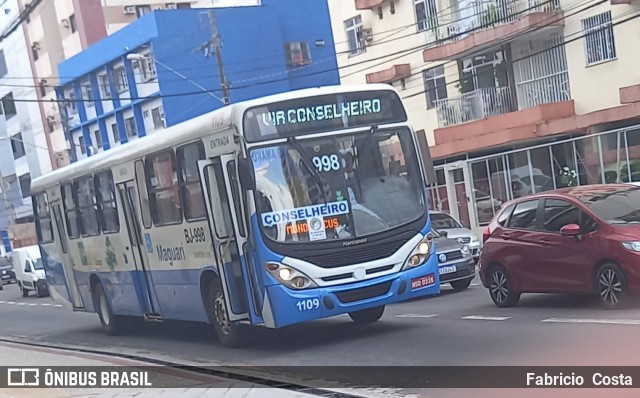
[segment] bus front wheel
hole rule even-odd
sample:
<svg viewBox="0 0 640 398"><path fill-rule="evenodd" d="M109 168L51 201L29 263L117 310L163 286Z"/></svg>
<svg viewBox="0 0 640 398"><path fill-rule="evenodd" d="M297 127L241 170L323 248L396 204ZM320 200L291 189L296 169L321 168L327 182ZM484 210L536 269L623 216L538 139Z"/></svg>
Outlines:
<svg viewBox="0 0 640 398"><path fill-rule="evenodd" d="M363 310L349 313L350 318L356 323L362 324L375 322L379 320L382 316L385 310L385 306L381 306Z"/></svg>
<svg viewBox="0 0 640 398"><path fill-rule="evenodd" d="M98 282L95 286L95 306L104 331L109 335L117 335L127 331L127 325L125 317L114 315L110 302L102 284Z"/></svg>
<svg viewBox="0 0 640 398"><path fill-rule="evenodd" d="M209 318L218 339L223 346L230 348L238 347L241 343L240 326L238 322L230 321L228 315L225 300L224 293L219 279L213 278L210 283L207 298L207 309L209 313Z"/></svg>

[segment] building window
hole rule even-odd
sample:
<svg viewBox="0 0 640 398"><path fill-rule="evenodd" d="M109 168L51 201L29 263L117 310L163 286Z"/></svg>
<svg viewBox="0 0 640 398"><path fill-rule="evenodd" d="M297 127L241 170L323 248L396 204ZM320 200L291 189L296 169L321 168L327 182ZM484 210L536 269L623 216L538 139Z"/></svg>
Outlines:
<svg viewBox="0 0 640 398"><path fill-rule="evenodd" d="M311 58L309 46L307 42L290 42L285 44L285 54L288 67L298 67L307 65L311 63Z"/></svg>
<svg viewBox="0 0 640 398"><path fill-rule="evenodd" d="M5 57L3 50L0 50L0 77L4 77L8 72Z"/></svg>
<svg viewBox="0 0 640 398"><path fill-rule="evenodd" d="M75 98L75 94L73 92L69 92L67 95L68 100L67 101L68 107L67 111L69 115L74 115L78 113L77 106Z"/></svg>
<svg viewBox="0 0 640 398"><path fill-rule="evenodd" d="M349 49L350 54L357 54L362 52L365 50L365 46L362 33L363 29L361 16L357 16L344 22L345 26Z"/></svg>
<svg viewBox="0 0 640 398"><path fill-rule="evenodd" d="M7 120L13 117L17 114L16 107L14 100L13 93L9 93L1 98L2 105L2 109L0 109L0 114L4 114Z"/></svg>
<svg viewBox="0 0 640 398"><path fill-rule="evenodd" d="M616 52L611 10L606 12L581 20L584 35L585 45L585 56L587 65L614 59L616 58Z"/></svg>
<svg viewBox="0 0 640 398"><path fill-rule="evenodd" d="M71 33L75 33L77 30L77 23L76 19L75 14L71 14L69 18L69 23L71 31Z"/></svg>
<svg viewBox="0 0 640 398"><path fill-rule="evenodd" d="M157 72L156 72L154 60L148 55L146 56L148 57L140 61L142 72L142 77L144 82L149 81L155 79L157 76Z"/></svg>
<svg viewBox="0 0 640 398"><path fill-rule="evenodd" d="M390 5L389 3L390 9L390 14L395 14L395 3L394 1L390 1Z"/></svg>
<svg viewBox="0 0 640 398"><path fill-rule="evenodd" d="M156 226L179 223L182 223L182 206L179 191L179 181L174 152L169 150L159 154L148 156L145 165L148 191L150 204L149 205L153 221Z"/></svg>
<svg viewBox="0 0 640 398"><path fill-rule="evenodd" d="M140 6L136 6L136 13L138 18L139 18L149 13L151 13L151 6L149 5L138 5Z"/></svg>
<svg viewBox="0 0 640 398"><path fill-rule="evenodd" d="M137 136L137 132L136 125L134 117L130 117L130 118L125 119L125 124L126 132L128 137L133 137Z"/></svg>
<svg viewBox="0 0 640 398"><path fill-rule="evenodd" d="M19 133L11 137L11 144L13 152L14 159L18 159L24 156L25 154L25 149L24 144L22 139L22 135L23 134Z"/></svg>
<svg viewBox="0 0 640 398"><path fill-rule="evenodd" d="M94 132L95 138L95 144L96 148L102 148L103 146L102 138L99 130L97 130Z"/></svg>
<svg viewBox="0 0 640 398"><path fill-rule="evenodd" d="M436 5L435 4L435 0L414 0L414 3L416 15L416 20L417 26L419 31L422 31L436 28L438 26Z"/></svg>
<svg viewBox="0 0 640 398"><path fill-rule="evenodd" d="M177 3L177 9L191 9L191 4L189 3Z"/></svg>
<svg viewBox="0 0 640 398"><path fill-rule="evenodd" d="M123 66L119 66L113 70L114 75L115 79L116 87L117 92L120 94L124 92L128 89L128 84L125 69Z"/></svg>
<svg viewBox="0 0 640 398"><path fill-rule="evenodd" d="M30 194L31 184L31 179L30 172L19 177L19 182L22 194L22 199L28 198L32 195Z"/></svg>
<svg viewBox="0 0 640 398"><path fill-rule="evenodd" d="M161 129L165 128L164 118L163 107L161 106L155 108L151 110L154 127L154 129Z"/></svg>
<svg viewBox="0 0 640 398"><path fill-rule="evenodd" d="M86 107L94 107L93 97L90 82L86 81L82 83L81 84L81 88L84 102Z"/></svg>
<svg viewBox="0 0 640 398"><path fill-rule="evenodd" d="M120 142L120 138L119 131L117 123L113 123L111 126L113 140L115 144L116 143Z"/></svg>
<svg viewBox="0 0 640 398"><path fill-rule="evenodd" d="M98 76L98 82L100 90L101 97L106 99L110 98L110 90L108 76L105 74Z"/></svg>
<svg viewBox="0 0 640 398"><path fill-rule="evenodd" d="M80 136L78 142L79 148L80 146L81 154L86 154L86 148L84 138L83 136Z"/></svg>
<svg viewBox="0 0 640 398"><path fill-rule="evenodd" d="M437 100L447 99L447 93L446 80L444 66L441 65L436 67L428 69L423 72L424 76L427 105L427 109L435 108Z"/></svg>
<svg viewBox="0 0 640 398"><path fill-rule="evenodd" d="M206 158L203 143L200 141L194 143L185 145L177 149L177 156L179 171L181 197L184 209L184 215L187 221L192 221L206 218L206 209L202 189L198 167L198 161Z"/></svg>

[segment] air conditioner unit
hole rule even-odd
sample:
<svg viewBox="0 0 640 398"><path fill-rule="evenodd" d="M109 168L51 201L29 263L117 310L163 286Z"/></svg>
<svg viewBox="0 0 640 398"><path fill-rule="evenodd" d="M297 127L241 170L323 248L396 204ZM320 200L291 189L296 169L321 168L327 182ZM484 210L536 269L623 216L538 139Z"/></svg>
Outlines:
<svg viewBox="0 0 640 398"><path fill-rule="evenodd" d="M166 9L177 9L177 4L175 3L166 3L165 5Z"/></svg>
<svg viewBox="0 0 640 398"><path fill-rule="evenodd" d="M136 14L136 10L135 6L125 6L124 9L124 13L127 14Z"/></svg>
<svg viewBox="0 0 640 398"><path fill-rule="evenodd" d="M366 42L370 42L373 41L373 33L371 28L367 28L362 30L362 37Z"/></svg>
<svg viewBox="0 0 640 398"><path fill-rule="evenodd" d="M70 27L70 23L68 19L63 19L60 21L62 26L66 28L69 28Z"/></svg>

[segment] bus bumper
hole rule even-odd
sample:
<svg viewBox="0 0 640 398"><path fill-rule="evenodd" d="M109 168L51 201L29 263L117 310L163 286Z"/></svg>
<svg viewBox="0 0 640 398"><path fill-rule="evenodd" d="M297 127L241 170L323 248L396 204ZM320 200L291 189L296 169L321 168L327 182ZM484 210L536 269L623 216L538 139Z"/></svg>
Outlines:
<svg viewBox="0 0 640 398"><path fill-rule="evenodd" d="M412 269L356 283L297 291L292 290L282 285L267 286L267 298L275 325L271 326L276 328L311 320L329 317L408 300L419 297L438 295L440 291L440 283L436 257L432 256L425 264Z"/></svg>

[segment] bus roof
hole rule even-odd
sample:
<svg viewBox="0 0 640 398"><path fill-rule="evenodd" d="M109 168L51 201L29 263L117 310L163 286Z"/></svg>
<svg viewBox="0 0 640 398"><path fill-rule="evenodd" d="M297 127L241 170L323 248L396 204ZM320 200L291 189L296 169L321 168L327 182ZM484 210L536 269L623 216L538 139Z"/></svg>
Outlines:
<svg viewBox="0 0 640 398"><path fill-rule="evenodd" d="M385 84L352 84L350 85L337 85L303 89L271 95L241 102L235 103L172 126L129 143L104 151L48 173L32 180L31 185L31 193L36 194L40 193L52 186L71 181L84 175L108 168L118 164L140 158L144 155L200 138L218 131L226 130L234 125L240 125L245 111L253 107L276 102L291 100L298 98L349 92L380 90L395 90L392 86Z"/></svg>

